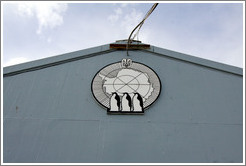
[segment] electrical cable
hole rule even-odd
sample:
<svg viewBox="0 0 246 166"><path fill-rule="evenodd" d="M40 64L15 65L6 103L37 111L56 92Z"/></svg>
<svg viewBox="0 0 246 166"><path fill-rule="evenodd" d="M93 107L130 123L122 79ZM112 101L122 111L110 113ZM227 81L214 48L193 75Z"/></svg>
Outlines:
<svg viewBox="0 0 246 166"><path fill-rule="evenodd" d="M139 27L137 33L133 36L132 40L134 40L135 37L138 36L139 32L141 28L144 23L144 22L150 14L151 14L158 4L154 4L145 16L143 20L144 20L140 26Z"/></svg>
<svg viewBox="0 0 246 166"><path fill-rule="evenodd" d="M129 56L128 52L128 48L131 41L138 35L141 28L145 21L155 9L159 3L155 3L147 13L143 19L133 30L130 35L128 39L126 48L127 52L127 56ZM136 29L138 29L137 33L134 35L132 39L131 38L131 37Z"/></svg>

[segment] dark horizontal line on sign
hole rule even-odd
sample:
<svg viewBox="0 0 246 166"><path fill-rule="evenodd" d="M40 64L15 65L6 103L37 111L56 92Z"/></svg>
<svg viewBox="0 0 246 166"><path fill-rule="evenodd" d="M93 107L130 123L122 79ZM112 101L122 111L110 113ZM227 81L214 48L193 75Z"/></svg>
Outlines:
<svg viewBox="0 0 246 166"><path fill-rule="evenodd" d="M129 50L140 49L150 49L150 45L148 44L129 44L128 47ZM125 50L127 48L127 44L110 44L110 49L121 49Z"/></svg>
<svg viewBox="0 0 246 166"><path fill-rule="evenodd" d="M114 115L144 115L144 111L138 112L129 112L115 111L107 111L107 114Z"/></svg>
<svg viewBox="0 0 246 166"><path fill-rule="evenodd" d="M121 83L123 84L102 84L105 85L151 85L149 84L126 84L128 83L125 84Z"/></svg>

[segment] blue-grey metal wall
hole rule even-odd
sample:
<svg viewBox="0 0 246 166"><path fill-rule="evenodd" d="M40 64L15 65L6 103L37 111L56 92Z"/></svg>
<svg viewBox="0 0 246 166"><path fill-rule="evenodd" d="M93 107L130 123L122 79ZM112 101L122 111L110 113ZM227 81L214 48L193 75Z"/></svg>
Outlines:
<svg viewBox="0 0 246 166"><path fill-rule="evenodd" d="M149 163L196 162L243 162L243 75L215 69L217 65L213 67L205 66L147 51L137 51L128 51L132 60L146 64L156 71L162 81L162 91L158 100L142 115L107 115L106 110L96 103L91 92L91 81L94 76L102 67L126 57L126 51L114 51L87 58L69 62L29 72L24 72L16 75L3 77L3 162L75 162L79 163L84 162L102 163L107 162Z"/></svg>

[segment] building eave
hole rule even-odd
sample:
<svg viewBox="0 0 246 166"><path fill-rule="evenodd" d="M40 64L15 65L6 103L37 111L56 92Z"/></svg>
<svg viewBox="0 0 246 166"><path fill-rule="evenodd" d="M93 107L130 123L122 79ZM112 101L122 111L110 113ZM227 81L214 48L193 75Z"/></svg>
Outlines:
<svg viewBox="0 0 246 166"><path fill-rule="evenodd" d="M61 55L51 57L33 61L24 63L3 68L3 77L11 76L23 73L37 70L62 64L78 60L91 57L96 56L115 51L117 51L118 50L114 48L110 48L110 44L100 46L91 48L77 51L63 54ZM229 73L235 74L241 76L243 76L243 69L238 67L232 66L225 64L216 62L209 60L196 57L190 55L177 52L166 49L165 49L150 45L150 48L140 49L140 51L147 52L154 54L154 55L166 57L177 60L186 62L213 69L218 70ZM115 43L110 43L113 44L117 44L117 42Z"/></svg>
<svg viewBox="0 0 246 166"><path fill-rule="evenodd" d="M151 46L149 50L144 50L144 51L153 53L160 56L164 56L169 58L187 62L188 63L190 63L205 67L209 68L226 72L238 75L243 76L243 69L238 67L233 66L217 62L201 58L196 57L191 55L186 54L173 51L154 46Z"/></svg>
<svg viewBox="0 0 246 166"><path fill-rule="evenodd" d="M37 70L62 64L78 60L95 56L114 51L116 50L109 49L109 45L108 44L100 46L77 51L72 52L59 55L42 59L24 63L6 67L3 68L3 75L4 77L9 76L11 76L23 73Z"/></svg>

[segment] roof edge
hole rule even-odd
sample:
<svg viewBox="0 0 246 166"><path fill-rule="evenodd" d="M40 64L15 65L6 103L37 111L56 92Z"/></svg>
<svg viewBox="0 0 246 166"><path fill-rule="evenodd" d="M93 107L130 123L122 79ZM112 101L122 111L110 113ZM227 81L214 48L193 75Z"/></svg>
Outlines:
<svg viewBox="0 0 246 166"><path fill-rule="evenodd" d="M162 56L166 56L166 57L183 61L201 66L218 70L234 74L238 75L243 76L243 69L239 67L234 66L210 60L201 58L186 54L162 48L154 46L151 46L150 49L146 50L142 50L142 51L151 52L158 55Z"/></svg>
<svg viewBox="0 0 246 166"><path fill-rule="evenodd" d="M107 44L95 47L85 49L59 55L42 59L32 61L11 66L5 67L3 69L3 77L5 77L20 74L26 72L37 70L65 63L74 61L99 55L110 52L117 51L117 49L110 49L110 45L110 44L114 44L116 43L114 43ZM234 74L241 76L243 76L243 69L238 67L233 66L226 64L221 63L212 61L207 59L199 58L191 55L185 54L162 48L150 45L150 49L140 49L141 51L148 52L152 53L159 56L164 56L169 58L183 61L201 66Z"/></svg>
<svg viewBox="0 0 246 166"><path fill-rule="evenodd" d="M107 45L103 45L95 47L85 49L67 53L62 54L37 60L32 61L11 66L4 67L3 70L3 77L15 75L20 74L25 72L37 70L53 66L61 64L78 60L91 57L94 56L106 53L107 52L111 52L116 50L110 49L109 48L109 44L105 44Z"/></svg>

